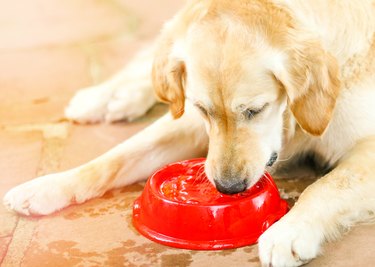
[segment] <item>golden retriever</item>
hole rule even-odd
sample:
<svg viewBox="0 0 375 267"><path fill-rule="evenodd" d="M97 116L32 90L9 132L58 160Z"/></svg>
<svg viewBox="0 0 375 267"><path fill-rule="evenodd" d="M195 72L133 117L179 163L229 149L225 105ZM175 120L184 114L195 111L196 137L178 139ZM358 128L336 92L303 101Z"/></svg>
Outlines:
<svg viewBox="0 0 375 267"><path fill-rule="evenodd" d="M171 112L144 130L95 160L71 170L38 178L10 190L4 198L5 205L22 214L48 214L74 203L80 203L103 194L108 190L145 179L156 169L170 162L207 154L206 173L219 191L226 193L240 192L253 185L277 157L291 160L310 153L316 153L331 170L305 190L289 213L267 230L259 239L260 260L264 266L299 266L317 256L324 241L337 238L342 230L357 222L372 219L375 209L375 0L195 0L189 2L165 27L157 44L138 55L118 76L103 84L78 92L66 110L67 117L78 122L112 121L135 118L145 113L156 101L152 93L153 86L159 99L170 104Z"/></svg>

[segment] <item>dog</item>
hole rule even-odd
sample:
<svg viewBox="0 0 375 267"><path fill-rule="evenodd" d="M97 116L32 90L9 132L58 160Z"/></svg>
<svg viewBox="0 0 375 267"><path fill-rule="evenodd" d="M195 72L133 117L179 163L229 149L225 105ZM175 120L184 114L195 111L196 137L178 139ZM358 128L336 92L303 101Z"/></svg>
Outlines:
<svg viewBox="0 0 375 267"><path fill-rule="evenodd" d="M375 209L375 1L371 0L192 0L166 24L157 42L141 53L118 75L107 82L78 92L66 109L66 118L83 123L132 119L141 116L157 101L152 92L153 88L159 100L170 104L170 112L150 126L98 158L74 169L37 178L10 190L4 197L4 204L19 213L45 215L61 209L73 203L80 203L103 194L111 189L128 185L144 179L161 166L174 161L207 155L205 170L210 181L223 193L234 194L251 187L271 165L276 169L280 162L276 158L294 160L313 153L327 166L327 173L304 191L295 206L280 220L271 226L259 239L259 255L263 266L299 266L318 256L324 242L338 238L343 231L356 223L373 219Z"/></svg>

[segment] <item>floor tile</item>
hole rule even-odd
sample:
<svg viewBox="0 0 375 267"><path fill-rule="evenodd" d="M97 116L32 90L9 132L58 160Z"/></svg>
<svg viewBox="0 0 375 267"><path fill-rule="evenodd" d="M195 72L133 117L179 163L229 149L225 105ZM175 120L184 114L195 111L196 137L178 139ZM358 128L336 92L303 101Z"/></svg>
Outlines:
<svg viewBox="0 0 375 267"><path fill-rule="evenodd" d="M136 30L136 17L122 6L111 0L107 1L77 0L53 0L49 1L41 0L35 0L31 2L27 2L20 0L15 0L2 5L0 12L0 16L2 19L2 25L7 25L0 28L0 51L10 51L49 46L62 46L72 44L76 44L88 41L102 40Z"/></svg>
<svg viewBox="0 0 375 267"><path fill-rule="evenodd" d="M6 53L0 52L0 124L5 124L12 125L24 123L38 123L56 121L62 118L64 108L76 90L92 84L92 80L89 73L89 65L87 61L87 57L78 46L72 48L56 48Z"/></svg>

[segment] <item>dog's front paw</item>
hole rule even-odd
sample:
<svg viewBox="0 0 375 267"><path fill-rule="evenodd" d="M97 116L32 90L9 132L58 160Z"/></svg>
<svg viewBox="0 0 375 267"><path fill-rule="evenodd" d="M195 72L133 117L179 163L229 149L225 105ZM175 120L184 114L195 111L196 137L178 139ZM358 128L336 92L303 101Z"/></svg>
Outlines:
<svg viewBox="0 0 375 267"><path fill-rule="evenodd" d="M270 227L259 239L259 256L263 266L282 267L289 267L302 265L319 255L322 238L322 232L317 228L313 226L313 224L300 221L288 220L291 218L283 218Z"/></svg>
<svg viewBox="0 0 375 267"><path fill-rule="evenodd" d="M94 123L103 121L106 115L108 102L110 101L112 93L110 88L106 88L98 86L80 90L76 94L71 100L65 110L65 116L69 119L77 122L84 123Z"/></svg>
<svg viewBox="0 0 375 267"><path fill-rule="evenodd" d="M115 90L111 98L108 102L106 113L103 119L108 122L113 122L122 120L127 119L125 120L131 121L144 115L155 103L156 99L152 91L152 87L148 80L142 81L134 80L136 81L129 82L126 87L120 87Z"/></svg>
<svg viewBox="0 0 375 267"><path fill-rule="evenodd" d="M66 184L62 183L63 177L53 174L38 178L15 187L6 193L3 200L4 205L8 208L24 215L45 215L50 214L67 206L74 200L73 193Z"/></svg>
<svg viewBox="0 0 375 267"><path fill-rule="evenodd" d="M125 87L118 87L112 88L107 85L103 85L81 90L74 96L65 110L65 116L69 119L81 123L93 123L105 121L108 122L113 122L123 120L131 121L143 115L155 104L156 100L153 94L151 85L148 80L146 81L133 80L126 84Z"/></svg>

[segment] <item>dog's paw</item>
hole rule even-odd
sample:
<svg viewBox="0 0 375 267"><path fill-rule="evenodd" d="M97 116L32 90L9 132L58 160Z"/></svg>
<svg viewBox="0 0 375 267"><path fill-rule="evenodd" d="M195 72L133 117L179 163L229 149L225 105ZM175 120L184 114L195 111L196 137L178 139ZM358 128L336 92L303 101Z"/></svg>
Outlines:
<svg viewBox="0 0 375 267"><path fill-rule="evenodd" d="M95 86L90 88L79 90L71 100L65 110L65 116L69 119L77 122L84 123L94 123L103 121L106 115L108 102L111 100L112 93L110 88L104 88L99 86Z"/></svg>
<svg viewBox="0 0 375 267"><path fill-rule="evenodd" d="M35 179L15 187L6 193L3 200L3 204L9 209L24 215L47 215L59 210L69 205L74 200L73 193L67 186L62 184L63 177L55 174L52 174Z"/></svg>
<svg viewBox="0 0 375 267"><path fill-rule="evenodd" d="M126 87L116 89L108 102L106 112L104 119L107 122L113 122L122 120L126 120L131 121L144 115L155 103L156 99L152 91L152 88L148 81L134 81Z"/></svg>
<svg viewBox="0 0 375 267"><path fill-rule="evenodd" d="M74 96L65 110L65 116L69 119L81 123L93 123L105 121L108 122L113 122L122 120L126 120L130 121L142 116L155 104L156 100L153 94L151 86L148 81L130 81L126 87L118 87L114 89L103 85L81 90Z"/></svg>
<svg viewBox="0 0 375 267"><path fill-rule="evenodd" d="M259 245L259 257L262 263L262 266L283 267L301 266L317 256L320 251L322 237L322 233L318 229L307 223L282 219L270 227L258 240Z"/></svg>

